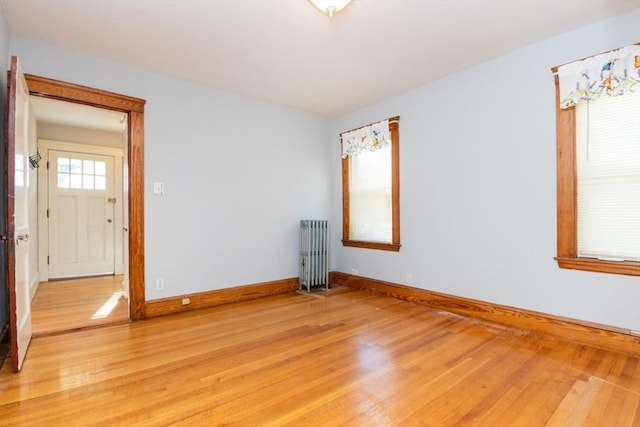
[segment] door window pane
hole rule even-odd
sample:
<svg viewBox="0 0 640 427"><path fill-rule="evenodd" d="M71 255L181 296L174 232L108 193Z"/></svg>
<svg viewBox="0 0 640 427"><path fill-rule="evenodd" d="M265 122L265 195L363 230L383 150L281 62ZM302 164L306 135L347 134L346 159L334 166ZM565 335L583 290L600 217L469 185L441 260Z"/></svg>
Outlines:
<svg viewBox="0 0 640 427"><path fill-rule="evenodd" d="M70 159L70 172L73 173L81 173L82 169L82 161L79 159Z"/></svg>
<svg viewBox="0 0 640 427"><path fill-rule="evenodd" d="M70 169L69 160L68 158L64 158L60 157L62 158L58 158L58 172L62 172L69 173Z"/></svg>
<svg viewBox="0 0 640 427"><path fill-rule="evenodd" d="M81 189L82 187L82 176L78 174L71 174L70 177L70 183L71 183L70 187L73 189Z"/></svg>
<svg viewBox="0 0 640 427"><path fill-rule="evenodd" d="M95 164L95 175L98 176L105 176L106 174L106 162L98 161L96 161Z"/></svg>
<svg viewBox="0 0 640 427"><path fill-rule="evenodd" d="M86 175L92 175L94 172L94 162L91 160L84 160L83 163L83 174Z"/></svg>

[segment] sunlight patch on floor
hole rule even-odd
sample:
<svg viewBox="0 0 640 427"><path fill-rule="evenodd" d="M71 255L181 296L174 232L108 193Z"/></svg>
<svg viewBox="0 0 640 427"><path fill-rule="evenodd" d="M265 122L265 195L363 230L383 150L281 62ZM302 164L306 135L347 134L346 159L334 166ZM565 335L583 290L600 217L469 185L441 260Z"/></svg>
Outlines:
<svg viewBox="0 0 640 427"><path fill-rule="evenodd" d="M124 292L120 291L118 292L114 292L112 296L100 307L100 309L95 312L91 319L93 320L108 317L110 313L111 313L118 303L118 301L124 294Z"/></svg>

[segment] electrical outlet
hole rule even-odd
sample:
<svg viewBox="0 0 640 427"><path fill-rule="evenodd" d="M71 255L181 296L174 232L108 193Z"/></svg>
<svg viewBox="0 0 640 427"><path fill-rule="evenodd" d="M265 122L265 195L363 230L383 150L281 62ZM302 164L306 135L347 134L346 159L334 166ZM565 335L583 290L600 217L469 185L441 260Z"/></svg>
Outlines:
<svg viewBox="0 0 640 427"><path fill-rule="evenodd" d="M190 303L190 298L186 297L185 297L183 298L182 299L182 305L189 305Z"/></svg>
<svg viewBox="0 0 640 427"><path fill-rule="evenodd" d="M413 280L413 276L412 273L407 273L406 276L406 283L408 284L412 284Z"/></svg>
<svg viewBox="0 0 640 427"><path fill-rule="evenodd" d="M164 290L164 280L165 279L159 278L155 280L156 290L161 291L159 290Z"/></svg>
<svg viewBox="0 0 640 427"><path fill-rule="evenodd" d="M351 270L351 274L353 275L357 275L359 274L357 269L353 268Z"/></svg>

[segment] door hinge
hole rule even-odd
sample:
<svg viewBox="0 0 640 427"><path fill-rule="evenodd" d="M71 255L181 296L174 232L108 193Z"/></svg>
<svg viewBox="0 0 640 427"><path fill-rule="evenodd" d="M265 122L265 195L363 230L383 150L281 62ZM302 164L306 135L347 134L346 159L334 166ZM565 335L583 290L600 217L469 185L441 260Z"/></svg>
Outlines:
<svg viewBox="0 0 640 427"><path fill-rule="evenodd" d="M47 171L49 168L49 162L47 159L46 166Z"/></svg>
<svg viewBox="0 0 640 427"><path fill-rule="evenodd" d="M47 209L46 212L46 217L49 218L49 209Z"/></svg>
<svg viewBox="0 0 640 427"><path fill-rule="evenodd" d="M51 257L47 256L47 265L51 264L50 263L50 258Z"/></svg>

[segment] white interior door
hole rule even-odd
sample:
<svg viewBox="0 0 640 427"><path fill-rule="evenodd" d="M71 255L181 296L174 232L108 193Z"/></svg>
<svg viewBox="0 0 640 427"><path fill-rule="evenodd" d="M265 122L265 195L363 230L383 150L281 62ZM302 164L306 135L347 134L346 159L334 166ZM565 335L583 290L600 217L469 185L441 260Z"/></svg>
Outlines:
<svg viewBox="0 0 640 427"><path fill-rule="evenodd" d="M49 244L49 278L63 278L110 274L114 274L114 220L116 199L114 193L114 157L110 156L75 152L49 150L48 186Z"/></svg>
<svg viewBox="0 0 640 427"><path fill-rule="evenodd" d="M31 304L29 288L29 264L28 260L29 248L28 187L29 189L28 148L29 91L17 58L12 56L9 83L9 102L8 109L6 165L7 177L7 216L6 220L7 228L8 253L7 274L9 290L11 349L12 368L16 373L21 369L32 336L31 317Z"/></svg>

